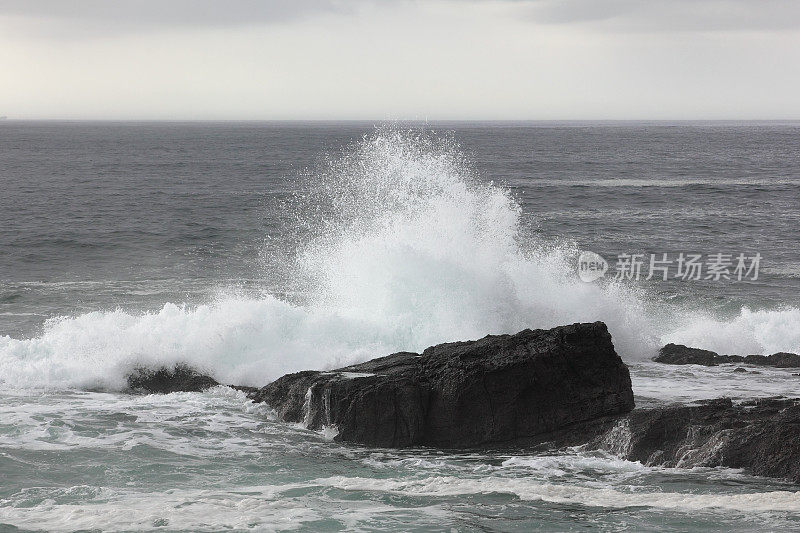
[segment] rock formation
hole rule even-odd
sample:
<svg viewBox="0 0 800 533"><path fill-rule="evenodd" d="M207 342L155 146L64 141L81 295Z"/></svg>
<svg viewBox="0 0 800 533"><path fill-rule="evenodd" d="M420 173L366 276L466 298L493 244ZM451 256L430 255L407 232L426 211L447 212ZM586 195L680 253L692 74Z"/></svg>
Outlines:
<svg viewBox="0 0 800 533"><path fill-rule="evenodd" d="M553 433L516 444L528 448L561 448L569 446L584 446L588 449L602 449L627 460L638 461L646 465L689 468L694 467L725 467L745 469L750 474L784 479L800 484L800 399L772 398L752 400L736 404L726 397L694 404L678 404L634 410L622 416L607 417L575 425Z"/></svg>
<svg viewBox="0 0 800 533"><path fill-rule="evenodd" d="M139 367L127 376L128 387L133 391L142 391L150 393L167 393L183 391L188 392L198 392L220 384L216 380L195 370L188 366L179 364L172 368L161 367L156 370Z"/></svg>
<svg viewBox="0 0 800 533"><path fill-rule="evenodd" d="M400 353L329 372L306 371L284 376L253 395L254 401L269 403L283 420L305 423L311 430L333 425L339 430L337 440L373 446L400 447L420 445L459 448L502 442L552 431L573 423L630 411L634 405L628 369L616 353L605 324L598 322L590 324L575 324L547 330L525 330L514 335L489 336L477 341L442 344L426 349L422 354Z"/></svg>
<svg viewBox="0 0 800 533"><path fill-rule="evenodd" d="M658 355L654 360L656 362L679 365L694 364L709 366L731 363L742 363L760 366L767 366L781 368L791 368L800 367L800 355L792 353L780 352L766 356L760 355L721 355L712 351L689 347L682 345L670 343L661 348Z"/></svg>
<svg viewBox="0 0 800 533"><path fill-rule="evenodd" d="M339 441L379 447L433 446L444 448L522 448L528 452L572 446L606 450L628 460L669 467L720 466L745 469L752 474L786 479L800 484L800 399L772 398L735 403L725 398L692 404L679 404L633 410L633 397L628 369L617 355L604 323L567 325L549 330L525 330L514 335L488 336L477 341L441 344L427 349L421 354L403 352L332 371L305 371L287 375L262 388L236 387L255 401L268 403L283 421L300 422L310 429L336 427ZM131 390L151 392L199 391L219 384L216 380L182 364L173 368L137 369L127 378ZM657 360L670 364L697 364L712 365L735 362L782 367L795 365L798 355L781 353L768 356L721 356L713 352L672 344L665 346Z"/></svg>

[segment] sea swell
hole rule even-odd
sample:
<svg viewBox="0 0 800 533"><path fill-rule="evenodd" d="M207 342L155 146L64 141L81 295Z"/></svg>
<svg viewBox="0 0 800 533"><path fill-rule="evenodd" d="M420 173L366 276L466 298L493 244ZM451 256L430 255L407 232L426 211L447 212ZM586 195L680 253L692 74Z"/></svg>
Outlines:
<svg viewBox="0 0 800 533"><path fill-rule="evenodd" d="M481 180L457 144L448 138L381 128L306 177L303 192L285 207L293 220L286 260L266 261L277 268L263 277L285 280L286 291L301 296L291 302L269 293L254 297L224 291L203 306L166 302L160 309L148 312L113 309L47 320L39 336L23 339L0 336L0 380L22 387L83 387L119 389L132 366L187 362L213 374L220 382L259 385L288 372L309 368L331 368L402 350L420 350L435 343L478 338L490 333L511 333L526 328L546 328L573 322L604 320L608 325L619 353L629 362L649 358L664 341L680 342L728 353L757 353L800 350L800 312L795 308L761 311L742 309L738 317L720 319L702 310L673 308L638 289L618 283L591 284L580 282L573 269L578 250L574 244L544 240L526 226L519 203L506 188Z"/></svg>

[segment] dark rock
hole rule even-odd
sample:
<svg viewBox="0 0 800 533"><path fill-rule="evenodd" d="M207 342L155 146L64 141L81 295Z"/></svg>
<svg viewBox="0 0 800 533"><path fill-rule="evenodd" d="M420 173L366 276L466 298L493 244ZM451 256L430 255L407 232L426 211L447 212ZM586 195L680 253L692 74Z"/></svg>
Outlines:
<svg viewBox="0 0 800 533"><path fill-rule="evenodd" d="M718 363L714 360L718 357L718 354L712 351L689 347L677 344L669 343L660 349L658 356L653 360L656 362L679 365L696 364L707 366L714 366Z"/></svg>
<svg viewBox="0 0 800 533"><path fill-rule="evenodd" d="M690 405L669 405L661 407L638 409L621 416L611 416L576 424L550 434L516 442L516 446L527 450L558 449L573 446L605 450L628 460L641 462L649 466L682 467L721 467L740 468L754 475L777 478L800 483L800 399L768 398L735 404L727 397Z"/></svg>
<svg viewBox="0 0 800 533"><path fill-rule="evenodd" d="M730 400L722 399L701 405L682 405L659 408L636 410L625 416L608 432L593 441L597 447L614 449L624 457L650 465L660 465L669 467L720 466L745 469L754 475L781 478L800 483L800 400L782 399L766 399L735 405ZM608 437L622 434L627 436L627 442L620 448L619 442L613 445Z"/></svg>
<svg viewBox="0 0 800 533"><path fill-rule="evenodd" d="M247 397L252 399L255 395L260 389L257 387L237 385L226 385L235 390L245 393Z"/></svg>
<svg viewBox="0 0 800 533"><path fill-rule="evenodd" d="M761 374L761 372L756 370L749 370L743 367L737 367L732 371L735 373L740 373L757 374Z"/></svg>
<svg viewBox="0 0 800 533"><path fill-rule="evenodd" d="M782 368L795 368L800 367L800 355L792 353L783 352L779 352L767 356L749 355L745 358L745 362L752 364Z"/></svg>
<svg viewBox="0 0 800 533"><path fill-rule="evenodd" d="M715 358L715 363L719 364L748 363L746 357L739 355L717 355Z"/></svg>
<svg viewBox="0 0 800 533"><path fill-rule="evenodd" d="M179 364L172 368L162 367L154 370L146 368L136 368L127 378L128 387L135 391L143 391L151 393L192 392L198 392L220 384L209 376L205 375L186 365Z"/></svg>
<svg viewBox="0 0 800 533"><path fill-rule="evenodd" d="M329 372L308 371L284 376L253 395L253 400L270 404L284 421L304 422L311 430L333 425L338 428L337 440L375 446L400 447L418 445L459 448L507 441L553 431L573 423L630 411L634 407L629 371L615 351L605 324L597 322L592 324L575 324L547 330L525 330L514 335L489 336L477 341L442 344L426 349L422 354L400 353Z"/></svg>
<svg viewBox="0 0 800 533"><path fill-rule="evenodd" d="M759 366L766 366L782 368L791 368L800 367L800 355L791 353L781 352L767 356L759 355L721 355L712 351L689 347L682 345L670 343L661 348L657 356L653 360L660 363L681 365L690 364L695 364L707 366L715 366L721 364L744 363Z"/></svg>

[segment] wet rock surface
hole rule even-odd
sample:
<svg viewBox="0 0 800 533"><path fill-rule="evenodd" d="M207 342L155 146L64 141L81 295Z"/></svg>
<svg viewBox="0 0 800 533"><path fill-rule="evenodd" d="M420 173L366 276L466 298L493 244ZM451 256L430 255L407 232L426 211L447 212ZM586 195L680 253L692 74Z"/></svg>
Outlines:
<svg viewBox="0 0 800 533"><path fill-rule="evenodd" d="M525 330L514 335L488 336L477 341L449 343L428 348L422 354L400 353L329 372L301 372L284 376L252 395L253 400L270 404L284 421L304 422L311 430L334 425L338 430L337 440L373 446L400 447L422 445L449 448L462 448L507 441L551 431L576 422L630 411L634 406L629 371L615 351L605 324L599 323L575 324L547 330Z"/></svg>
<svg viewBox="0 0 800 533"><path fill-rule="evenodd" d="M655 362L678 365L693 364L697 364L707 366L713 366L717 364L715 359L720 356L714 352L670 343L661 348L658 355L654 360Z"/></svg>
<svg viewBox="0 0 800 533"><path fill-rule="evenodd" d="M130 390L135 391L151 393L196 392L202 391L219 384L216 380L186 365L179 364L171 368L163 367L155 369L137 368L127 376L127 383Z"/></svg>
<svg viewBox="0 0 800 533"><path fill-rule="evenodd" d="M621 452L624 457L647 464L672 467L719 466L745 469L752 474L785 479L800 483L800 401L787 399L763 399L734 404L728 399L719 399L699 405L683 405L635 411L619 422L616 431L629 432L630 440ZM599 444L606 445L601 436Z"/></svg>
<svg viewBox="0 0 800 533"><path fill-rule="evenodd" d="M706 366L714 366L722 364L741 363L759 366L766 366L780 368L800 368L800 355L792 353L780 352L766 356L760 355L721 355L712 351L689 347L682 345L670 343L661 348L654 361L661 363L678 365L695 364Z"/></svg>
<svg viewBox="0 0 800 533"><path fill-rule="evenodd" d="M800 484L800 399L770 398L734 403L727 397L688 405L678 404L647 408L639 408L620 416L611 416L572 425L552 433L514 442L514 448L538 451L562 449L567 447L580 446L588 450L604 450L625 459L651 466L690 468L695 467L724 467L744 469L749 474L782 479Z"/></svg>
<svg viewBox="0 0 800 533"><path fill-rule="evenodd" d="M264 387L235 387L257 402L267 402L282 420L302 423L311 430L335 425L339 441L379 447L431 446L443 448L524 449L528 452L578 446L611 452L625 459L666 467L739 467L749 473L800 483L800 399L770 398L735 403L726 398L694 403L634 409L629 372L616 353L604 323L567 325L549 330L526 330L514 335L488 336L477 341L442 344L427 349L421 354L402 352L329 372L307 371L289 374ZM131 391L158 393L201 391L219 384L216 380L183 364L171 368L137 369L127 377ZM720 356L710 352L672 345L667 355L673 361L709 361L709 353L715 365L732 357L741 357L747 365L753 356ZM769 357L757 356L775 366L793 363L793 354L775 354Z"/></svg>

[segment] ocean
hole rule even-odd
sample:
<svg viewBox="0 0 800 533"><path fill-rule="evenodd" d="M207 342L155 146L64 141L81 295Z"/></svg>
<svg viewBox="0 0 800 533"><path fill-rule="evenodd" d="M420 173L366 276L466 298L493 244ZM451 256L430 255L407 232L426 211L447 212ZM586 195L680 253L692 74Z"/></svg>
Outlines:
<svg viewBox="0 0 800 533"><path fill-rule="evenodd" d="M188 363L224 383L259 386L291 371L334 368L399 351L419 351L433 344L585 321L605 320L617 350L630 367L637 407L720 397L799 396L798 378L788 369L765 369L759 374L734 374L729 367L675 367L649 362L660 346L671 341L731 355L800 351L800 122L479 122L373 124L366 122L30 122L0 122L0 527L10 531L340 531L569 531L797 530L800 526L800 496L796 486L730 469L653 467L575 448L556 454L534 454L524 449L458 451L372 449L335 443L329 434L278 422L268 406L251 404L242 393L221 386L202 393L126 395L124 378L133 367ZM591 283L579 277L582 252L595 252L608 263L605 273Z"/></svg>

